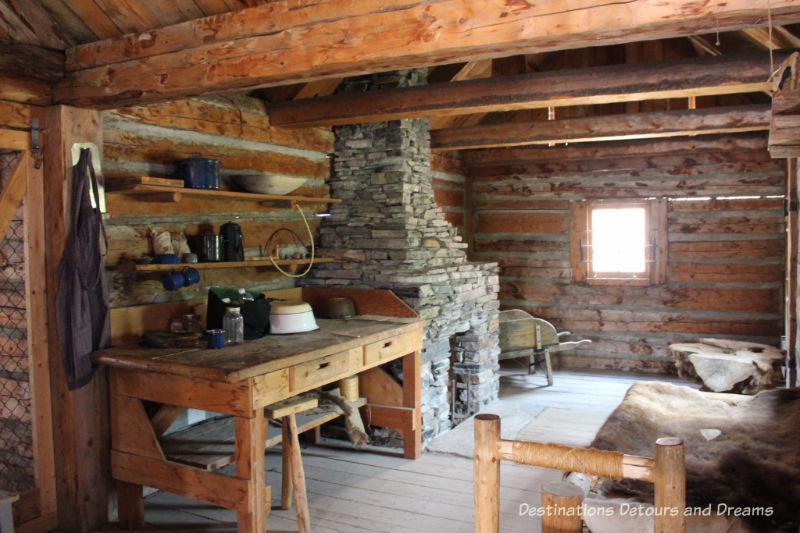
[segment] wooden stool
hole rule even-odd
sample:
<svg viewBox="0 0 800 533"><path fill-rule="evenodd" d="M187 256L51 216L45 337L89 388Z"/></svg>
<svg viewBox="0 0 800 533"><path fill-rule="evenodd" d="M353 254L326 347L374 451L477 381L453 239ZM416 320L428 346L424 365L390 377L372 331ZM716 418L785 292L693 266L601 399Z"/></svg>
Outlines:
<svg viewBox="0 0 800 533"><path fill-rule="evenodd" d="M297 425L295 415L304 411L316 408L319 401L315 398L307 399L295 397L267 406L264 411L266 417L273 420L282 419L282 472L281 509L290 509L293 491L296 508L298 531L304 533L310 530L310 519L308 507L304 474L298 436Z"/></svg>

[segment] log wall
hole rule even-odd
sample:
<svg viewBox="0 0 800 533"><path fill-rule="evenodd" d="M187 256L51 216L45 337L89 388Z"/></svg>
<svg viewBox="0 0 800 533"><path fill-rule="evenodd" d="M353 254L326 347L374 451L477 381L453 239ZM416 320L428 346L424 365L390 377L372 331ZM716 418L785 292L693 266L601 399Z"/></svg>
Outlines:
<svg viewBox="0 0 800 533"><path fill-rule="evenodd" d="M782 331L785 234L783 215L785 172L783 162L770 159L763 136L743 135L716 138L622 143L472 152L467 159L473 194L474 259L501 263L501 308L519 308L552 321L558 329L573 331L573 339L590 338L594 343L555 357L562 366L644 371L670 371L672 366L667 346L670 342L694 340L702 336L717 336L778 344ZM569 256L570 202L587 198L663 197L668 197L668 260L667 283L656 286L595 286L572 282Z"/></svg>
<svg viewBox="0 0 800 533"><path fill-rule="evenodd" d="M465 196L466 170L458 153L450 152L443 152L431 155L431 166L433 178L434 197L437 204L443 211L448 222L459 229L459 233L464 237L465 223Z"/></svg>
<svg viewBox="0 0 800 533"><path fill-rule="evenodd" d="M127 108L104 112L103 168L108 183L121 177L143 175L173 178L173 162L182 158L200 155L219 159L225 188L231 175L261 171L308 177L308 182L291 194L309 196L327 196L333 136L329 130L311 128L290 130L271 127L262 104L251 98L186 100L148 106ZM107 206L110 216L107 222L109 249L107 263L110 268L122 261L152 253L148 232L153 231L182 231L188 235L219 231L219 226L233 220L242 226L246 255L257 255L275 229L286 227L293 229L307 245L307 232L298 212L285 203L264 206L254 202L229 201L186 198L177 203L157 203L118 193L107 193ZM275 289L294 285L293 280L282 276L272 268L254 268L202 270L199 284L169 292L163 289L160 274L110 272L110 295L112 308L204 297L210 285L241 286L261 290ZM308 204L303 207L313 231L319 223L314 212L325 212L328 206ZM292 239L284 232L281 243Z"/></svg>

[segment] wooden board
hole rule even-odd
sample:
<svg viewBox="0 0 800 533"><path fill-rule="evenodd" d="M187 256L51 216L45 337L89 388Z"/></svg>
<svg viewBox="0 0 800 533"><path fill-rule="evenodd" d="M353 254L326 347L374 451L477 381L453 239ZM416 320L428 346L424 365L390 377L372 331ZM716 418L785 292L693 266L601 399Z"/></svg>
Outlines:
<svg viewBox="0 0 800 533"><path fill-rule="evenodd" d="M538 144L549 145L560 143L567 143L672 137L677 136L765 131L769 129L770 111L768 106L754 105L737 107L611 115L586 118L572 118L543 121L479 126L431 131L431 145L433 149L457 150Z"/></svg>
<svg viewBox="0 0 800 533"><path fill-rule="evenodd" d="M643 0L632 17L628 6L613 4L586 5L577 0L555 0L510 8L505 1L487 1L479 11L463 0L443 0L411 3L394 0L377 9L367 4L338 1L305 5L299 8L288 2L269 4L211 19L199 19L137 35L75 48L69 53L67 79L56 88L56 102L77 105L103 105L111 108L129 102L149 102L199 94L282 84L411 67L508 56L524 50L544 51L627 42L638 38L654 39L733 29L764 20L764 13L769 9L773 23L795 20L799 8L790 0L753 1L735 0L710 7L697 5L687 0L667 3Z"/></svg>
<svg viewBox="0 0 800 533"><path fill-rule="evenodd" d="M215 190L183 188L178 191L173 187L145 184L136 184L126 189L120 188L116 191L130 195L145 196L170 194L174 201L178 201L184 196L207 198L234 199L244 201L264 202L269 201L281 201L303 203L340 203L342 199L330 198L322 198L287 195L273 195L221 190Z"/></svg>
<svg viewBox="0 0 800 533"><path fill-rule="evenodd" d="M235 383L253 376L265 374L346 350L420 328L424 322L398 323L390 320L379 321L354 318L349 320L318 319L319 330L295 335L271 335L221 350L189 349L175 351L146 349L135 347L124 347L112 348L94 353L93 358L96 362L114 366L146 369L158 372L164 372L180 376L204 376L211 379ZM336 332L348 332L348 337L340 336Z"/></svg>
<svg viewBox="0 0 800 533"><path fill-rule="evenodd" d="M183 430L172 433L161 439L161 445L167 458L172 461L213 471L234 461L234 425L232 417L226 416L204 421ZM337 406L329 406L329 408L315 408L313 413L300 413L295 415L299 434L312 430L343 415L342 410ZM267 449L281 443L281 433L279 428L270 425L266 442ZM360 398L355 404L359 407L366 405L366 398Z"/></svg>
<svg viewBox="0 0 800 533"><path fill-rule="evenodd" d="M190 267L199 270L239 268L274 267L274 263L284 267L288 266L288 271L293 271L300 265L307 265L312 263L312 259L278 259L273 262L268 259L263 259L249 258L244 261L238 262L208 262L185 264L137 264L129 263L116 265L112 270L120 271L141 272L162 272ZM333 261L333 258L319 257L314 257L313 263L328 263Z"/></svg>
<svg viewBox="0 0 800 533"><path fill-rule="evenodd" d="M757 92L770 89L768 61L764 53L748 57L736 56L693 58L642 64L605 66L506 76L496 74L491 78L377 91L348 93L305 101L278 102L270 106L270 117L273 125L294 126L353 124L434 115L504 112L513 110L598 104L645 100L651 100L736 92Z"/></svg>

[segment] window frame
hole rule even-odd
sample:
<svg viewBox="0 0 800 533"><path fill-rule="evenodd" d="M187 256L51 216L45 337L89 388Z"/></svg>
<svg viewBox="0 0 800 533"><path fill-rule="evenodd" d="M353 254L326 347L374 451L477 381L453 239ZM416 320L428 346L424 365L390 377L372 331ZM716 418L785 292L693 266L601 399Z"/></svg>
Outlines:
<svg viewBox="0 0 800 533"><path fill-rule="evenodd" d="M667 198L630 198L628 199L589 199L571 202L571 225L570 223L572 281L594 285L648 286L666 283L667 253ZM646 273L598 272L593 271L591 240L591 214L594 209L603 208L629 208L641 207L645 208L645 225L646 243L651 244L645 248Z"/></svg>

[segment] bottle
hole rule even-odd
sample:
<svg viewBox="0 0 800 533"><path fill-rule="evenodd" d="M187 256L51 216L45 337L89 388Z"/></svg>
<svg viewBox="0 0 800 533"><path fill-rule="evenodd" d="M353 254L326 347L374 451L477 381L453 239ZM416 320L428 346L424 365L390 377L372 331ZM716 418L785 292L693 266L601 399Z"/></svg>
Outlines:
<svg viewBox="0 0 800 533"><path fill-rule="evenodd" d="M243 318L238 307L228 307L223 318L223 326L226 345L239 344L243 342Z"/></svg>

